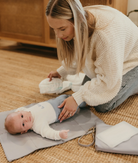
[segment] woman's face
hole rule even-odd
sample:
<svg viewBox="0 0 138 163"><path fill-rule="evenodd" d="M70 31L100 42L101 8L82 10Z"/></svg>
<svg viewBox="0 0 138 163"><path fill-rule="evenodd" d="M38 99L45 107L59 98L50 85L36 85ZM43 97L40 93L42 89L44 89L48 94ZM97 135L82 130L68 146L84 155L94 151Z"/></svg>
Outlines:
<svg viewBox="0 0 138 163"><path fill-rule="evenodd" d="M65 41L69 41L73 39L74 35L74 27L73 23L72 23L69 21L65 19L57 19L50 17L52 16L47 16L47 20L49 24L49 25L54 31L57 37L63 39Z"/></svg>

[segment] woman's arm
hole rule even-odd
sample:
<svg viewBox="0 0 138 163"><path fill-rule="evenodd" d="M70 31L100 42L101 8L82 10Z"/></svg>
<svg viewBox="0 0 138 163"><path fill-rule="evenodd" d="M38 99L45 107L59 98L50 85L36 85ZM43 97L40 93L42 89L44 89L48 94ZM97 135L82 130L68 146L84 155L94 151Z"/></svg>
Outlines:
<svg viewBox="0 0 138 163"><path fill-rule="evenodd" d="M124 51L125 47L124 42L125 37L119 37L120 33L116 34L115 32L114 38L110 33L109 35L110 29L110 27L108 32L108 30L105 32L101 30L96 33L96 40L95 44L96 56L96 60L94 61L95 71L94 69L95 75L95 77L91 79L91 81L86 82L78 91L72 94L72 99L71 101L68 97L66 100L64 104L63 113L62 117L61 121L67 118L67 115L84 101L89 105L91 106L95 106L106 103L116 96L121 86L123 73L123 69ZM92 51L91 54L92 56Z"/></svg>
<svg viewBox="0 0 138 163"><path fill-rule="evenodd" d="M106 103L107 102L114 98L117 94L118 93L121 86L123 73L123 67L125 48L125 37L119 37L120 34L119 31L112 36L111 33L109 34L110 30L104 31L101 30L96 33L96 42L95 46L96 54L96 59L94 62L95 69L94 70L95 74L95 78L92 78L91 81L86 82L79 90L79 91L73 94L72 95L77 103L78 105L84 101L89 105L91 106L95 106Z"/></svg>
<svg viewBox="0 0 138 163"><path fill-rule="evenodd" d="M72 75L76 74L77 63L75 61L71 64L73 65L69 65L71 66L67 69L64 63L64 61L62 61L62 66L57 69L57 71L60 75L60 76L64 77L69 74Z"/></svg>

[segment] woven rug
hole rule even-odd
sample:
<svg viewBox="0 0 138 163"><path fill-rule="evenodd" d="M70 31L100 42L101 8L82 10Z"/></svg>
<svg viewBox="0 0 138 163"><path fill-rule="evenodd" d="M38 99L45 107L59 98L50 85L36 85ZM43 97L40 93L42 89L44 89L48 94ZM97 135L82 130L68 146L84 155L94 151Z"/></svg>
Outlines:
<svg viewBox="0 0 138 163"><path fill-rule="evenodd" d="M11 110L15 109L22 106L28 105L35 102L40 102L58 96L56 95L40 95L38 85L43 79L45 79L50 71L57 69L60 65L57 59L55 51L49 50L41 51L39 50L27 49L21 46L17 48L6 48L6 50L2 50L5 48L0 48L0 108L0 112ZM38 150L33 153L26 156L17 160L13 161L13 163L138 163L138 156L127 155L99 152L95 151L94 145L90 147L85 148L78 145L78 138L75 139L61 145L55 146L50 148ZM124 103L114 110L110 112L106 113L97 113L93 107L90 108L92 112L98 116L102 120L107 124L114 125L122 121L125 121L138 128L138 95L134 95L127 99ZM0 143L0 163L8 163L2 147ZM82 143L89 144L92 140L91 133L82 139ZM72 92L68 90L67 94L71 94ZM1 39L0 41L0 47L1 45Z"/></svg>

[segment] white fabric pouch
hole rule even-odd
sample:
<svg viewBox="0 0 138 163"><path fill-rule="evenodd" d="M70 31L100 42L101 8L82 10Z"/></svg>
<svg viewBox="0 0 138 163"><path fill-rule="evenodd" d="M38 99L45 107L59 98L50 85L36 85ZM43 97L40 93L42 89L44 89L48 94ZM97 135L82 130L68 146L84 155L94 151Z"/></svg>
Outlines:
<svg viewBox="0 0 138 163"><path fill-rule="evenodd" d="M114 126L111 126L104 123L97 123L96 126L95 144L95 147L97 151L101 151L115 153L127 154L138 155L138 129L135 127L124 121Z"/></svg>
<svg viewBox="0 0 138 163"><path fill-rule="evenodd" d="M133 136L137 134L138 134L138 129L135 127L124 121L122 122L121 122L118 124L109 128L98 134L97 133L97 138L103 142L103 143L107 144L110 148L114 148L115 147L123 142L127 141Z"/></svg>

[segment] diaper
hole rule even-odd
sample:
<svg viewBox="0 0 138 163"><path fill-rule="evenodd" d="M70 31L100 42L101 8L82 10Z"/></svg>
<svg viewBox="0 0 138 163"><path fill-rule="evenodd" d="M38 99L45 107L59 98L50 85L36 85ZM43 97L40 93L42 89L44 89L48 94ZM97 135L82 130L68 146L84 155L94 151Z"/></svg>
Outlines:
<svg viewBox="0 0 138 163"><path fill-rule="evenodd" d="M41 81L39 85L41 95L42 94L51 94L53 93L60 94L66 91L71 89L74 92L78 91L80 88L82 84L83 78L84 80L85 75L84 73L80 73L77 75L67 75L66 78L62 79L56 78L52 78L51 82L50 80L49 82L49 78L47 78Z"/></svg>

